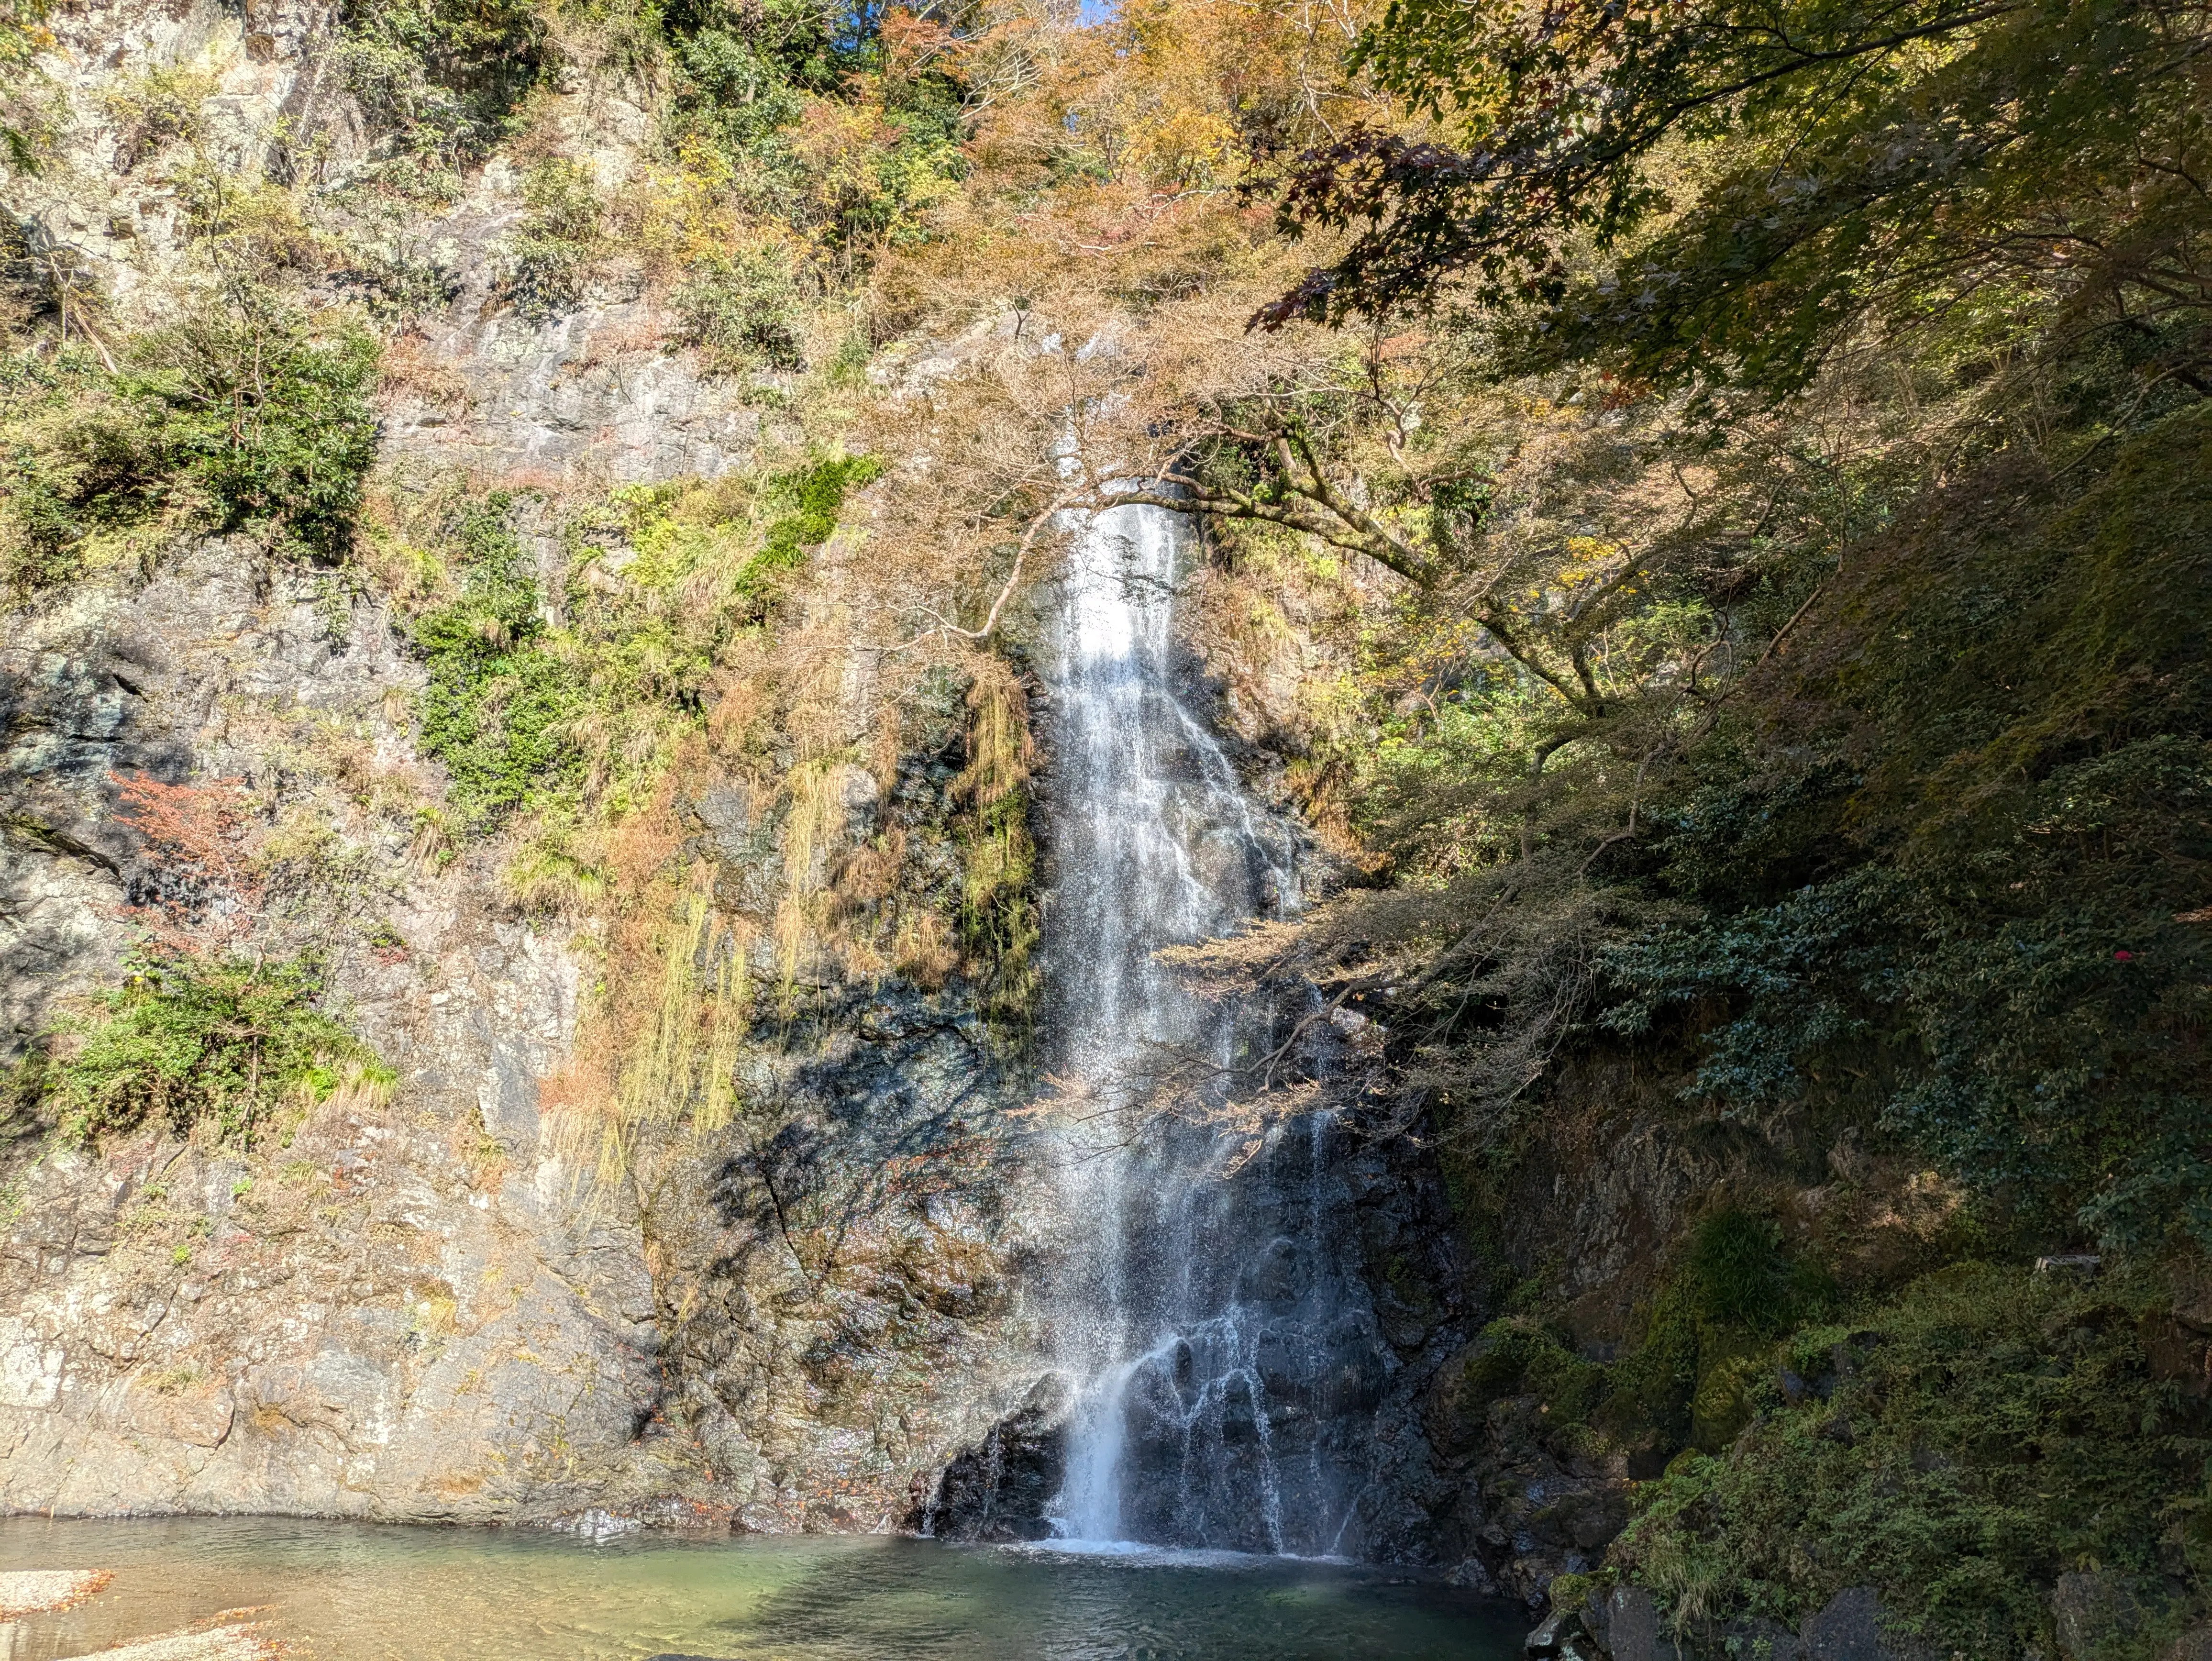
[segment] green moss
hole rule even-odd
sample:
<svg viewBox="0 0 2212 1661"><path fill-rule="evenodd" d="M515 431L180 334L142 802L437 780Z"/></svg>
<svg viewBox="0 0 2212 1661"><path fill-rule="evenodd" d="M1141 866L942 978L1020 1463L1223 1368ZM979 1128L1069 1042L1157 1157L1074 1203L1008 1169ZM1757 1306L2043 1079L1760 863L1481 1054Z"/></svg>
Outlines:
<svg viewBox="0 0 2212 1661"><path fill-rule="evenodd" d="M1522 1395L1537 1396L1545 1418L1557 1427L1583 1421L1601 1401L1606 1384L1605 1368L1581 1359L1558 1330L1527 1317L1511 1317L1489 1323L1470 1350L1463 1365L1460 1404L1463 1415L1477 1418L1491 1402Z"/></svg>
<svg viewBox="0 0 2212 1661"><path fill-rule="evenodd" d="M981 1001L985 1015L1020 1044L1026 1043L1042 981L1033 956L1042 936L1036 911L1035 848L1027 826L1028 795L1015 792L974 816L958 832L963 856L960 922L963 945L972 962L982 969L985 981Z"/></svg>
<svg viewBox="0 0 2212 1661"><path fill-rule="evenodd" d="M1610 1591L1614 1576L1601 1571L1591 1573L1572 1573L1555 1576L1547 1588L1547 1595L1553 1609L1572 1611L1580 1610L1591 1597L1604 1597Z"/></svg>
<svg viewBox="0 0 2212 1661"><path fill-rule="evenodd" d="M1709 1211L1688 1232L1678 1266L1657 1286L1644 1310L1635 1343L1605 1371L1602 1394L1592 1421L1621 1445L1665 1451L1686 1445L1712 1451L1726 1447L1749 1420L1751 1387L1770 1368L1777 1337L1832 1307L1838 1294L1832 1281L1817 1263L1789 1250L1772 1220L1736 1207L1720 1205Z"/></svg>
<svg viewBox="0 0 2212 1661"><path fill-rule="evenodd" d="M287 1108L305 1108L343 1086L375 1090L387 1088L393 1076L366 1045L318 1007L325 986L319 964L307 957L272 962L149 948L130 956L123 984L58 1025L35 1076L39 1106L68 1139L80 1141L157 1122L180 1134L208 1123L222 1137L251 1146Z"/></svg>
<svg viewBox="0 0 2212 1661"><path fill-rule="evenodd" d="M37 1131L50 1059L46 1046L35 1043L14 1062L0 1063L0 1146ZM0 1214L7 1208L0 1205Z"/></svg>

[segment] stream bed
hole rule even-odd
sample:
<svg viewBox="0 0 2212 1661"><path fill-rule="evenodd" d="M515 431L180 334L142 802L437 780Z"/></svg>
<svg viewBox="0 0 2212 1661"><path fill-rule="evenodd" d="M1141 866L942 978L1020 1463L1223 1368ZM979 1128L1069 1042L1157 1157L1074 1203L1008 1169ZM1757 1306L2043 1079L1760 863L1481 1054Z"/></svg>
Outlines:
<svg viewBox="0 0 2212 1661"><path fill-rule="evenodd" d="M958 1547L908 1538L624 1536L602 1542L524 1531L396 1526L256 1518L79 1521L0 1518L0 1568L107 1568L114 1581L87 1605L0 1627L0 1658L28 1661L76 1656L236 1608L258 1607L270 1633L313 1661L628 1661L666 1653L757 1661L1047 1661L1391 1658L1498 1661L1518 1655L1527 1621L1520 1609L1379 1568L1218 1554Z"/></svg>

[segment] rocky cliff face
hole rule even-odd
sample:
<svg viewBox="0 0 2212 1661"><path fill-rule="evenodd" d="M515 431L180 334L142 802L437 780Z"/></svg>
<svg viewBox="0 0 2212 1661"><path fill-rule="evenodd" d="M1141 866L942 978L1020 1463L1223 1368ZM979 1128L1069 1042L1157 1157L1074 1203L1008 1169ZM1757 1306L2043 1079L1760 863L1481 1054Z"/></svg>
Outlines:
<svg viewBox="0 0 2212 1661"><path fill-rule="evenodd" d="M968 993L802 977L797 1013L758 1046L763 1090L786 1108L772 1147L713 1141L689 1155L651 1211L604 1196L550 1141L539 1090L569 1049L595 964L590 924L524 912L500 885L495 847L426 859L406 807L425 765L410 747L409 695L422 677L380 606L344 599L237 539L185 550L150 581L94 587L19 618L3 659L9 701L6 1000L17 1043L82 989L112 979L124 947L186 873L117 806L123 781L230 780L320 850L307 876L270 897L279 938L327 946L333 1004L399 1075L389 1092L341 1092L253 1153L162 1129L86 1147L18 1142L8 1194L0 1504L62 1511L246 1510L471 1519L603 1512L867 1529L910 1508L915 1484L983 1400L1013 1311L989 1153L971 1183L904 1195L896 1169L991 1120L1019 1086ZM718 861L727 913L768 923L783 891L775 825L737 780L705 776L676 809L697 855ZM920 859L955 768L921 758L885 800L856 772L830 853L910 819ZM805 1205L817 1219L796 1242L779 1208Z"/></svg>
<svg viewBox="0 0 2212 1661"><path fill-rule="evenodd" d="M386 615L368 604L331 611L313 582L233 540L195 546L145 584L93 587L17 621L8 647L8 1007L17 1043L70 993L106 978L146 909L181 873L116 812L119 778L245 780L348 846L347 876L289 897L288 928L331 939L337 984L361 1030L403 1075L389 1102L337 1095L276 1147L249 1155L160 1131L89 1149L16 1147L6 1244L5 1503L58 1511L259 1510L461 1518L497 1515L621 1456L659 1345L635 1235L580 1219L562 1171L539 1159L537 1082L572 1036L583 970L574 952L483 902L480 864L429 873L410 860L407 831L359 806L379 780L414 765L398 713L419 672L397 649ZM348 788L307 757L334 744L357 770ZM364 916L381 922L391 945L362 944Z"/></svg>
<svg viewBox="0 0 2212 1661"><path fill-rule="evenodd" d="M0 854L0 1007L10 1057L88 990L113 983L129 943L179 905L210 939L228 927L204 865L125 804L125 790L233 789L258 847L254 951L317 949L327 967L326 1001L397 1074L389 1088L342 1090L252 1150L163 1125L84 1147L33 1136L9 1149L0 1287L0 1506L69 1512L278 1511L402 1518L613 1518L844 1528L882 1527L973 1415L993 1416L990 1355L1012 1306L997 1226L967 1190L903 1194L895 1171L1003 1106L1018 1084L966 987L860 981L806 966L790 975L787 1015L753 1047L757 1092L781 1104L772 1147L732 1136L690 1150L654 1205L604 1186L554 1146L540 1103L607 960L597 922L520 903L499 874L512 847L447 837L434 814L442 770L419 751L413 706L425 673L399 620L345 571L319 569L243 535L167 545L152 562L92 575L12 614L0 654L6 838ZM751 460L763 429L759 393L660 346L667 316L620 268L550 320L529 321L509 301L500 252L521 210L514 172L495 160L457 201L404 228L436 301L388 352L380 467L396 484L434 473L537 496L725 472ZM9 193L27 258L77 260L115 320L163 321L191 232L178 172L117 107L117 90L183 76L199 159L248 177L310 166L333 178L368 152L363 118L335 73L333 9L62 8L46 56L59 140L52 161ZM754 781L713 769L684 780L668 810L684 857L718 867L717 914L769 926L785 895L779 801ZM840 812L815 839L827 864L895 830L925 875L958 881L945 827L958 761L923 755L898 766L888 791L847 767ZM611 185L630 166L646 119L604 83L554 88L552 127L581 134ZM518 526L532 562L550 574L562 557L552 514L528 517ZM321 301L358 295L362 259L336 259L310 278ZM379 232L331 206L318 234L375 255Z"/></svg>
<svg viewBox="0 0 2212 1661"><path fill-rule="evenodd" d="M328 946L332 1003L399 1075L388 1092L339 1093L252 1153L163 1129L87 1147L17 1143L8 1194L0 1504L65 1511L270 1510L404 1518L487 1518L674 1503L773 1524L871 1527L904 1510L991 1366L1011 1298L993 1225L974 1208L996 1179L986 1157L971 1194L939 1188L910 1206L885 1173L992 1117L1018 1083L966 995L819 978L799 988L802 1011L760 1047L764 1087L788 1109L772 1148L710 1143L690 1157L653 1213L608 1202L549 1142L539 1088L568 1050L594 967L589 926L526 913L503 894L489 848L442 865L422 857L408 817L378 811L423 765L410 746L407 694L420 678L380 607L342 602L239 541L191 548L148 582L88 591L21 618L5 654L9 728L6 999L17 1043L84 989L102 983L180 871L117 806L122 780L234 780L282 824L312 828L325 855L297 891L275 897L283 936ZM774 822L757 823L739 782L705 777L680 812L702 855L719 860L731 915L773 913L781 891ZM866 841L879 819L941 818L950 764L922 762L889 803L854 794L836 843ZM762 1194L763 1171L783 1206L834 1200L842 1238L794 1244Z"/></svg>

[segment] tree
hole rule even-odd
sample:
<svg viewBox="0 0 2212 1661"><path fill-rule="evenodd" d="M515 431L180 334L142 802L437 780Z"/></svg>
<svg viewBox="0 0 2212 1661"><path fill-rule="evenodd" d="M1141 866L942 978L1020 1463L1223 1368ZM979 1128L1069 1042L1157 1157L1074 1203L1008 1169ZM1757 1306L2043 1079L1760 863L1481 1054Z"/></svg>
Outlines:
<svg viewBox="0 0 2212 1661"><path fill-rule="evenodd" d="M1696 8L1571 0L1532 10L1395 0L1382 25L1360 39L1355 59L1431 123L1425 136L1364 128L1304 155L1280 198L1285 228L1361 227L1340 257L1260 311L1257 321L1376 315L1445 298L1516 313L1513 358L1528 364L1595 358L1644 381L1750 382L1777 393L1804 386L1829 353L1862 325L2014 338L2041 331L2116 354L2138 388L2171 380L2202 392L2207 371L2208 105L2212 11L2193 0L2011 3L2005 0L1763 0Z"/></svg>

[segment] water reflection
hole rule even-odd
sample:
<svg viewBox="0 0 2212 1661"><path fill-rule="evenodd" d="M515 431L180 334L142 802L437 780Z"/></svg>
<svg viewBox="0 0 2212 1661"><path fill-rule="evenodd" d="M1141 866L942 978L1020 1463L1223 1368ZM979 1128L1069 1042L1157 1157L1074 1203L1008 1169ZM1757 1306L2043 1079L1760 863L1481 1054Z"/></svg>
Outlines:
<svg viewBox="0 0 2212 1661"><path fill-rule="evenodd" d="M704 1541L634 1536L597 1545L551 1535L252 1518L86 1522L0 1519L0 1567L108 1567L116 1576L108 1591L79 1609L0 1627L0 1656L9 1661L53 1661L243 1607L262 1606L271 1632L319 1661L629 1661L667 1652L762 1661L1126 1661L1205 1657L1210 1661L1374 1658L1500 1661L1520 1652L1517 1611L1378 1571L1291 1561L1162 1553L1108 1555L952 1547L908 1539L750 1538Z"/></svg>

